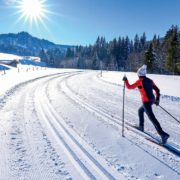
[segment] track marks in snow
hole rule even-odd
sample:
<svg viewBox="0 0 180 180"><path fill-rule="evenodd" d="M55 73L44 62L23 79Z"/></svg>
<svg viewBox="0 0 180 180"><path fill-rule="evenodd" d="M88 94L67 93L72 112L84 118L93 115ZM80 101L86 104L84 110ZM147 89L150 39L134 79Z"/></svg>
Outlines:
<svg viewBox="0 0 180 180"><path fill-rule="evenodd" d="M94 153L91 149L91 153L89 153L90 149L86 147L86 151L85 149L81 144L87 144L85 142L83 143L82 142L83 141L75 132L73 133L71 128L68 128L67 124L64 121L56 112L48 102L42 99L40 100L43 101L38 103L41 109L41 110L45 120L46 119L48 123L51 127L53 131L59 139L66 149L67 151L68 149L67 155L72 157L75 161L73 159L73 163L75 163L79 170L85 178L86 180L87 176L91 179L115 179L106 169L111 169L111 168L107 166L105 162L103 163L103 167L99 162L95 159L99 156L94 154ZM121 175L117 174L119 175L117 176L114 170L113 176L114 175L118 177ZM101 161L104 161L103 159L99 157ZM91 154L95 155L96 156L94 158ZM44 104L43 106L39 104ZM74 153L74 149L75 151L77 153ZM84 160L82 161L85 157L85 162ZM79 140L81 143L80 145L79 141L78 143ZM104 165L106 168L105 170L104 166L103 168ZM67 138L66 136L68 136L68 140ZM73 149L72 151L72 147L74 147ZM64 122L63 124L61 123ZM68 141L69 138L69 143ZM84 158L81 157L83 156Z"/></svg>
<svg viewBox="0 0 180 180"><path fill-rule="evenodd" d="M83 107L86 107L86 109L92 112L96 112L94 113L98 116L100 115L103 119L105 118L108 123L108 119L112 121L116 121L115 124L119 124L120 125L119 127L120 129L121 123L119 123L119 121L121 119L114 117L110 117L112 113L109 114L105 112L106 111L100 109L100 108L95 106L88 102L86 98L82 98L81 95L80 95L73 91L71 87L69 87L68 83L67 83L70 78L70 76L68 79L68 77L63 80L65 81L61 83L61 87L64 93L70 98L74 100ZM165 164L171 164L171 165L167 167L173 168L171 169L178 174L179 174L178 170L176 170L176 165L179 161L180 160L176 160L176 155L174 158L174 155L161 148L160 150L158 147L152 145L152 142L150 145L151 149L153 147L157 151L159 155L159 157L158 158L157 154L153 152L155 151L149 151L151 155L152 152L152 155L155 154L154 158L155 157ZM133 141L136 145L136 142L140 142L140 145L143 140L143 145L142 147L146 144L146 140L140 139L138 137L138 141L137 139ZM177 147L178 147L178 145L171 143L174 145ZM173 161L175 162L171 163L172 159L174 159ZM163 158L167 156L169 158ZM133 134L132 138L134 136ZM161 152L158 152L159 150ZM75 79L74 76L73 78ZM144 143L145 141L145 144Z"/></svg>
<svg viewBox="0 0 180 180"><path fill-rule="evenodd" d="M42 124L38 121L36 112L33 106L33 92L32 90L37 83L44 78L48 78L50 76L46 76L19 84L7 92L5 96L1 98L1 115L0 119L2 124L1 129L1 137L3 136L0 141L1 147L1 163L0 165L1 169L1 179L39 179L71 179L66 170L65 165L61 160L59 156L56 152L46 134L45 129L43 129Z"/></svg>
<svg viewBox="0 0 180 180"><path fill-rule="evenodd" d="M34 100L35 100L34 94L37 89L37 85L35 85L32 89L28 98L26 101L27 102L26 107L30 109L28 110L25 109L25 113L27 121L27 130L31 144L31 147L34 152L34 155L37 162L42 175L42 179L70 179L69 173L68 172L65 167L65 163L61 160L61 157L53 146L50 139L49 138L45 128L43 124L38 117L36 109ZM33 118L28 118L31 117Z"/></svg>

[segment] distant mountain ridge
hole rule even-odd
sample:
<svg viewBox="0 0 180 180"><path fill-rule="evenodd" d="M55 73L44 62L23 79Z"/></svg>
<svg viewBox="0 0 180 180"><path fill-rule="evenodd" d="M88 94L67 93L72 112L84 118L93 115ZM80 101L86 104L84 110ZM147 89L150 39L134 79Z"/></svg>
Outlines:
<svg viewBox="0 0 180 180"><path fill-rule="evenodd" d="M13 33L5 34L0 34L0 44L16 46L26 49L27 49L33 52L38 53L42 48L47 49L55 49L53 48L67 49L68 47L73 48L75 48L75 46L63 45L54 44L54 43L44 39L40 39L32 36L28 33L23 31L24 32L16 33L18 34Z"/></svg>

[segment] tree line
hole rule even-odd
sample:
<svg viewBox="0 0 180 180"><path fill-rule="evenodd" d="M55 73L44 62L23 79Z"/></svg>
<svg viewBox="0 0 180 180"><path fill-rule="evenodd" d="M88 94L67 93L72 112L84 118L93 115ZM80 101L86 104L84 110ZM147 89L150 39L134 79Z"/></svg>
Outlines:
<svg viewBox="0 0 180 180"><path fill-rule="evenodd" d="M16 46L12 45L8 44L10 45L0 44L0 52L11 54L13 54L23 56L36 56L37 54L35 52L31 51L31 50Z"/></svg>
<svg viewBox="0 0 180 180"><path fill-rule="evenodd" d="M135 35L134 40L129 39L129 36L116 38L109 42L106 41L105 37L98 37L94 45L84 46L79 45L74 48L68 48L67 51L58 49L59 48L49 50L46 52L42 49L39 54L40 57L43 62L46 62L47 66L54 67L69 68L90 69L97 70L101 68L109 70L124 71L128 71L135 72L140 67L144 64L146 64L149 73L170 74L180 74L180 34L179 27L172 25L166 33L165 37L161 38L155 34L151 41L147 41L145 31L139 38L138 34Z"/></svg>

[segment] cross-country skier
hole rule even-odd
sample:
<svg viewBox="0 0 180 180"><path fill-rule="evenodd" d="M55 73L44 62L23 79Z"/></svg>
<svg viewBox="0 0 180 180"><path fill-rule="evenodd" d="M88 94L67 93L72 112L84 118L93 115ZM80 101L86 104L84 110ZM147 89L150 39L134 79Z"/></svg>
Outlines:
<svg viewBox="0 0 180 180"><path fill-rule="evenodd" d="M152 105L155 104L156 104L157 107L159 105L160 91L159 89L152 80L146 77L146 75L147 69L146 71L147 66L145 65L144 65L137 71L138 77L139 75L139 80L137 80L134 84L130 85L126 76L125 78L124 76L123 80L125 83L128 89L131 89L138 88L141 94L142 102L143 103L141 107L140 107L138 111L139 119L139 126L137 126L135 127L141 131L144 131L144 113L145 111L151 121L155 127L159 135L161 136L162 142L164 144L166 143L168 138L169 138L169 134L165 133L162 129L152 110ZM155 90L156 94L156 100L153 93L153 89Z"/></svg>

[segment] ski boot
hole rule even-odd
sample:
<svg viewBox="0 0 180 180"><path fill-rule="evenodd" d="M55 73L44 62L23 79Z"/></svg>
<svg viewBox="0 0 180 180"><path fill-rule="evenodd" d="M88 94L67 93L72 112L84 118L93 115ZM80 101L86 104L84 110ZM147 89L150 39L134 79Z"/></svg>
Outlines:
<svg viewBox="0 0 180 180"><path fill-rule="evenodd" d="M161 134L162 144L164 144L168 141L167 140L170 136L170 135L164 132L165 133Z"/></svg>
<svg viewBox="0 0 180 180"><path fill-rule="evenodd" d="M140 131L144 132L144 126L138 125L140 126L134 126L134 128L138 129Z"/></svg>

